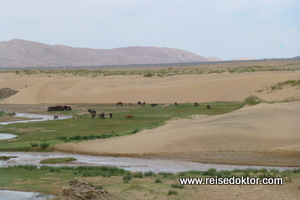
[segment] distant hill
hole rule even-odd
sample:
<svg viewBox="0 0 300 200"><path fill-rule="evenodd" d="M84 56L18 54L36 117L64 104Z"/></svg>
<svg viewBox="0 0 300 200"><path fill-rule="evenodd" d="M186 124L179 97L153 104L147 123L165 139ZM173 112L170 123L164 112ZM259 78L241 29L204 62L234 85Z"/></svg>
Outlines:
<svg viewBox="0 0 300 200"><path fill-rule="evenodd" d="M92 66L115 65L155 64L178 63L205 62L215 60L217 60L217 58L212 59L203 57L183 50L163 47L128 47L112 49L101 49L77 48L60 45L49 45L41 43L16 39L4 42L0 42L0 67L47 67L70 66Z"/></svg>

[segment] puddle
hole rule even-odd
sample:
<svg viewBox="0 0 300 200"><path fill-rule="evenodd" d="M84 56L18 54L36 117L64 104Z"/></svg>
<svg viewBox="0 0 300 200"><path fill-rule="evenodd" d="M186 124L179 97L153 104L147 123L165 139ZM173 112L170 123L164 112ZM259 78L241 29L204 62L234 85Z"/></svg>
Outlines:
<svg viewBox="0 0 300 200"><path fill-rule="evenodd" d="M16 135L5 133L0 133L0 140L4 140L14 138L18 136Z"/></svg>

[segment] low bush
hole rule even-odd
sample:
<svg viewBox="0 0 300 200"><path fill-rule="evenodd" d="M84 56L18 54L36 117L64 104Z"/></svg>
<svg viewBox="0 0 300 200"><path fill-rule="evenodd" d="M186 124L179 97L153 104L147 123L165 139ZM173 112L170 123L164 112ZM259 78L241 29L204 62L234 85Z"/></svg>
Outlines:
<svg viewBox="0 0 300 200"><path fill-rule="evenodd" d="M40 146L43 150L44 149L48 148L50 144L48 143L41 143Z"/></svg>

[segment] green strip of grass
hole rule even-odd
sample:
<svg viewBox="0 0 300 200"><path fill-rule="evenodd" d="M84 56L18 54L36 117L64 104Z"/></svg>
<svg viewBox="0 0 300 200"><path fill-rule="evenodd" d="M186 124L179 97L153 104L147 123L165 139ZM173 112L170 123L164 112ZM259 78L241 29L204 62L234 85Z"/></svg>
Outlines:
<svg viewBox="0 0 300 200"><path fill-rule="evenodd" d="M3 126L1 132L18 135L18 137L12 140L6 140L0 141L0 151L50 151L53 145L65 142L75 142L92 139L103 139L107 138L133 134L145 129L152 129L165 124L167 120L182 118L187 118L193 115L201 114L208 115L217 115L226 113L239 108L244 104L240 102L215 102L210 104L212 109L206 109L206 103L201 103L199 107L195 107L193 103L188 103L180 104L177 106L173 105L169 108L163 109L163 105L159 105L153 108L149 105L144 106L137 106L139 105L117 107L113 105L104 104L106 105L76 105L79 109L71 111L75 117L74 119L58 120L53 120L40 122L22 123L11 124ZM105 112L105 113L112 112L114 117L110 119L91 118L88 113L86 108L90 108L97 111L98 113ZM134 119L126 119L126 114L130 114L134 116ZM42 148L46 143L48 148ZM64 115L64 110L60 112ZM86 110L85 113L81 110Z"/></svg>

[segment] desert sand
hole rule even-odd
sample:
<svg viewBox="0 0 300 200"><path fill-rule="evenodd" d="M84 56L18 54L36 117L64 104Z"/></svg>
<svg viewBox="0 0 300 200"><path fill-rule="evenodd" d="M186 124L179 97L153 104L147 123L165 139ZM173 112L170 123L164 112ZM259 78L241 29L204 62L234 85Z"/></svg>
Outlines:
<svg viewBox="0 0 300 200"><path fill-rule="evenodd" d="M299 136L300 125L297 119L300 119L300 102L294 102L270 104L263 103L255 106L251 106L226 114L215 116L207 116L203 115L193 116L193 119L183 119L170 121L167 125L151 130L145 130L133 135L114 138L103 140L95 140L78 143L66 143L56 147L57 150L75 153L81 153L97 155L130 156L153 156L162 155L167 158L178 158L202 162L216 162L233 164L232 157L246 157L241 164L300 166L300 134ZM289 161L285 161L285 163L280 163L284 156L290 157ZM272 154L277 156L271 159ZM263 160L258 159L263 156Z"/></svg>
<svg viewBox="0 0 300 200"><path fill-rule="evenodd" d="M100 155L159 157L187 160L199 162L264 165L291 166L300 166L300 126L299 122L300 116L300 94L299 86L293 87L288 86L276 91L271 91L265 88L289 80L298 80L300 76L300 71L259 72L243 73L201 74L179 75L163 77L145 77L137 75L125 76L117 76L83 77L38 74L38 75L19 75L12 73L0 73L0 86L20 91L16 94L0 101L1 104L55 104L96 103L115 103L119 101L126 103L131 102L144 101L148 103L199 102L224 101L242 101L248 96L253 94L268 102L277 101L278 103L263 103L255 106L250 106L225 114L217 116L195 116L191 119L182 119L170 121L164 126L151 130L145 130L134 135L102 140L96 140L78 143L67 143L56 146L56 150L76 153ZM299 101L279 103L288 99L295 99Z"/></svg>
<svg viewBox="0 0 300 200"><path fill-rule="evenodd" d="M248 96L253 94L267 101L280 101L291 98L296 98L300 100L299 87L286 88L282 90L270 93L266 90L258 93L256 90L264 89L277 83L289 80L297 80L300 76L300 71L288 71L286 72L264 72L242 73L203 74L179 75L163 77L145 77L137 75L127 76L104 76L92 78L88 77L83 77L51 75L50 78L47 74L31 75L18 75L11 73L0 73L0 82L1 88L6 87L19 91L18 93L1 101L0 104L48 104L59 103L63 104L82 103L115 103L121 101L126 103L130 102L135 103L139 101L144 101L148 103L171 103L176 102L180 103L193 102L232 101L242 101Z"/></svg>

